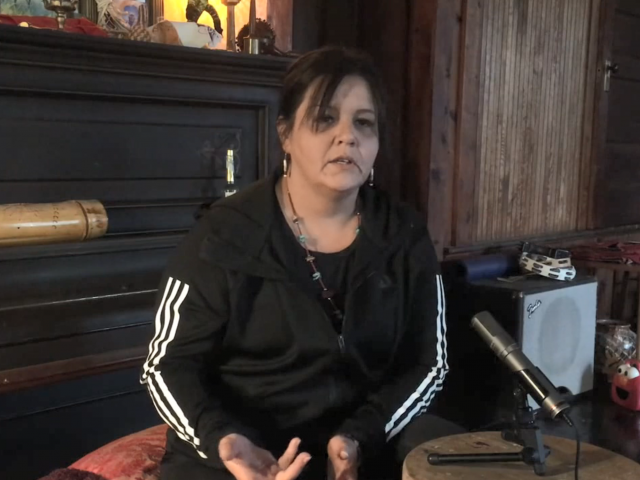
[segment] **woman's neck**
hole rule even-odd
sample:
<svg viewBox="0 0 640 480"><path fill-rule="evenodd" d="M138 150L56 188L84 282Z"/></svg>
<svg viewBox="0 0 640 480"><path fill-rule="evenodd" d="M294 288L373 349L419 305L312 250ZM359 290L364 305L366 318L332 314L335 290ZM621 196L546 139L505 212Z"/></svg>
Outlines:
<svg viewBox="0 0 640 480"><path fill-rule="evenodd" d="M306 238L306 245L312 250L325 253L330 253L340 251L349 246L355 239L359 222L356 212L357 191L342 195L329 195L325 192L320 192L291 178L282 177L277 188L277 193L281 207L294 234L299 235L298 227L302 228L302 233ZM294 225L293 218L297 215L300 220L299 225Z"/></svg>
<svg viewBox="0 0 640 480"><path fill-rule="evenodd" d="M282 179L282 186L285 202L293 203L293 207L298 216L308 221L327 222L342 224L350 222L353 218L356 208L358 191L349 192L344 194L321 191L293 177L286 177Z"/></svg>

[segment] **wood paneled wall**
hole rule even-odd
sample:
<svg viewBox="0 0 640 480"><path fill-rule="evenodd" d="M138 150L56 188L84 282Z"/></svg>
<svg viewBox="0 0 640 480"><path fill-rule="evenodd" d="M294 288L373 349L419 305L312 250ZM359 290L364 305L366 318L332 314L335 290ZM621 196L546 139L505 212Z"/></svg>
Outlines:
<svg viewBox="0 0 640 480"><path fill-rule="evenodd" d="M640 123L635 92L639 77L637 38L638 1L629 0L445 0L358 1L358 45L373 53L390 88L394 149L376 164L379 185L425 212L436 248L441 258L516 246L524 240L562 244L632 235L639 230L637 209L640 175L637 166L638 150L635 134ZM604 92L604 67L612 52L621 69L611 82L611 92ZM612 17L622 19L619 26L612 24Z"/></svg>
<svg viewBox="0 0 640 480"><path fill-rule="evenodd" d="M466 42L462 85L459 147L456 155L457 179L468 187L453 193L457 197L452 244L457 246L561 233L585 228L591 213L588 204L593 165L589 152L595 78L594 17L597 13L598 0L483 0L465 2L463 34L472 40Z"/></svg>
<svg viewBox="0 0 640 480"><path fill-rule="evenodd" d="M479 13L472 13L481 23L479 86L477 99L477 146L475 154L476 176L473 214L466 235L456 238L457 243L482 242L570 231L581 228L585 224L588 211L580 207L583 200L582 190L587 188L592 166L583 137L592 119L585 98L593 96L593 78L589 78L589 35L593 2L582 0L485 0ZM470 158L458 158L462 169L469 162ZM476 27L467 22L468 29Z"/></svg>
<svg viewBox="0 0 640 480"><path fill-rule="evenodd" d="M269 0L268 5L268 21L272 26L276 34L276 46L280 49L286 52L292 50L293 44L293 0Z"/></svg>
<svg viewBox="0 0 640 480"><path fill-rule="evenodd" d="M412 14L407 42L407 55L404 141L408 159L402 163L412 171L402 171L402 188L406 199L426 212L436 248L443 258L449 252L473 249L527 239L552 238L589 228L593 222L593 190L596 165L592 147L598 60L600 0L407 0Z"/></svg>

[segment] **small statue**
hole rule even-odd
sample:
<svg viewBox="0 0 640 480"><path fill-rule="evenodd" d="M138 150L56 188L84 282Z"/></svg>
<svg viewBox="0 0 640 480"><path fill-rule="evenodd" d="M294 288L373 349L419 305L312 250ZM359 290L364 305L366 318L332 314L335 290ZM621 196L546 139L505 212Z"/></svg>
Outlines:
<svg viewBox="0 0 640 480"><path fill-rule="evenodd" d="M222 35L224 31L221 24L221 20L215 8L209 4L207 0L188 0L186 11L186 18L188 22L198 23L200 17L205 10L212 18L215 30Z"/></svg>

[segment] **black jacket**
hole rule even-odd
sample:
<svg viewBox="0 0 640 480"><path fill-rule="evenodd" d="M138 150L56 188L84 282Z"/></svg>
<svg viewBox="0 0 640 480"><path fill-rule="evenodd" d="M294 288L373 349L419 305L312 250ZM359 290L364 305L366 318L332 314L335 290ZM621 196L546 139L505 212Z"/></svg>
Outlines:
<svg viewBox="0 0 640 480"><path fill-rule="evenodd" d="M335 332L318 298L318 291L305 287L310 283L290 266L291 250L286 247L274 213L278 207L275 192L277 173L230 197L216 202L181 243L166 270L158 297L155 334L141 374L159 413L171 427L168 448L197 455L207 464L220 467L217 448L220 438L235 431L280 455L293 435L300 435L309 448L325 449L329 437L340 433L358 439L365 461L414 418L427 410L435 394L442 389L447 370L445 303L438 263L423 219L413 209L393 203L384 194L365 186L360 191L362 226L349 275L342 338Z"/></svg>

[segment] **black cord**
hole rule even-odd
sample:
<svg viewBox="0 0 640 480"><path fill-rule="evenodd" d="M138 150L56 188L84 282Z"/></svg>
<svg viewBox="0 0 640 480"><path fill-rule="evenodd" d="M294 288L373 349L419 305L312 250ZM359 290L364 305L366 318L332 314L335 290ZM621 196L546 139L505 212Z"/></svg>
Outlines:
<svg viewBox="0 0 640 480"><path fill-rule="evenodd" d="M580 435L577 427L566 413L562 413L562 417L567 424L574 429L575 436L576 440L576 454L574 476L575 480L579 480L578 474L580 454Z"/></svg>

